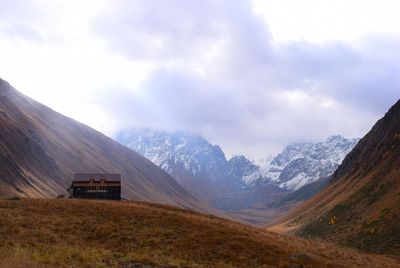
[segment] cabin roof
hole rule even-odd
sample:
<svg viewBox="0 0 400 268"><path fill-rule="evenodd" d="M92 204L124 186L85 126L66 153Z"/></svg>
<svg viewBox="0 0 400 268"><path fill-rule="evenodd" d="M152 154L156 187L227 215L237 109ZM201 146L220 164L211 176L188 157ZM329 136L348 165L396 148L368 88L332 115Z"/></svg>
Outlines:
<svg viewBox="0 0 400 268"><path fill-rule="evenodd" d="M91 173L80 173L74 175L74 181L89 181L92 177L95 181L99 181L104 178L107 181L111 181L120 182L121 180L121 174L103 174L97 173L99 174Z"/></svg>

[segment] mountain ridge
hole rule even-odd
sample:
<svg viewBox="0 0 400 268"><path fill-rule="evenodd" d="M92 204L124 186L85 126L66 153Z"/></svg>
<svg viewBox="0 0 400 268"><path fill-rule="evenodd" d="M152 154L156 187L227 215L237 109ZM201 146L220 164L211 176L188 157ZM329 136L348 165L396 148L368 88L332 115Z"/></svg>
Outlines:
<svg viewBox="0 0 400 268"><path fill-rule="evenodd" d="M233 156L228 160L220 147L210 143L203 137L180 131L174 132L159 131L147 129L133 129L129 131L121 131L114 139L146 157L165 170L193 195L217 210L248 223L258 225L272 220L303 201L305 196L309 197L319 188L307 187L301 190L301 194L295 192L302 186L320 179L320 174L328 175L332 173L349 149L353 147L358 139L346 139L340 136L333 136L321 143L297 143L287 146L278 156L261 159L249 159L242 155ZM286 187L285 183L291 182L299 174L311 174L310 178L306 176L292 188ZM335 157L329 158L329 152L335 152ZM279 174L273 179L269 175L270 173ZM284 198L292 192L292 197ZM278 164L270 164L275 160ZM319 173L313 173L315 168ZM277 207L279 203L283 207Z"/></svg>
<svg viewBox="0 0 400 268"><path fill-rule="evenodd" d="M0 163L1 169L0 186L0 196L52 197L65 193L74 173L84 172L119 173L123 174L123 194L128 198L159 203L173 204L189 208L205 210L200 203L168 174L146 159L102 134L70 118L64 116L18 92L6 81L0 80L0 121L2 128L0 135Z"/></svg>
<svg viewBox="0 0 400 268"><path fill-rule="evenodd" d="M199 179L223 180L228 177L230 182L234 182L236 186L235 190L248 187L254 184L271 184L292 191L297 190L302 186L332 174L348 152L355 146L359 139L347 139L339 135L334 135L319 143L294 143L284 148L282 152L275 156L262 159L252 159L242 155L235 155L228 160L219 146L210 144L207 140L200 136L182 132L153 131L140 129L134 129L130 131L122 131L114 138L119 142L125 145L149 159L175 177L171 163L180 165L188 172ZM181 183L185 183L178 176L177 180ZM202 171L202 174L197 174Z"/></svg>

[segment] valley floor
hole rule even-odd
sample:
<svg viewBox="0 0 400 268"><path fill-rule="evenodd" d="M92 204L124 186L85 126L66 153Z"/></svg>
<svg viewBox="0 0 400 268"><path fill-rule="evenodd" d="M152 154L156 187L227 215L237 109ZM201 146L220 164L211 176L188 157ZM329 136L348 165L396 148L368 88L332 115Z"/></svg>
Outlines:
<svg viewBox="0 0 400 268"><path fill-rule="evenodd" d="M211 216L196 213L172 207L138 202L122 202L77 200L61 199L34 199L8 200L2 199L0 203L0 267L141 267L146 264L150 267L400 267L400 262L382 256L362 254L352 250L337 247L330 244L281 235Z"/></svg>

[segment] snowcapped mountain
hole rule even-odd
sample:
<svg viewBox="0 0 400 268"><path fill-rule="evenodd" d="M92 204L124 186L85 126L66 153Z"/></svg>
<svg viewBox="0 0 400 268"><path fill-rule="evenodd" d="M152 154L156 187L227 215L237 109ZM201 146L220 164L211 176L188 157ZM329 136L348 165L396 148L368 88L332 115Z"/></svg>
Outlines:
<svg viewBox="0 0 400 268"><path fill-rule="evenodd" d="M229 175L234 178L237 178L244 182L245 185L250 185L254 182L263 178L260 167L244 156L240 155L239 156L235 156L231 158L228 162L229 168Z"/></svg>
<svg viewBox="0 0 400 268"><path fill-rule="evenodd" d="M170 174L182 185L197 197L208 201L216 207L225 209L244 208L258 202L265 202L274 196L296 190L305 185L332 174L347 154L357 143L359 139L347 139L338 135L330 137L323 142L315 143L295 143L288 146L278 155L273 155L260 159L251 159L241 155L232 157L228 162L221 148L217 145L212 145L203 137L183 132L170 133L161 131L135 130L122 132L114 139L149 159Z"/></svg>
<svg viewBox="0 0 400 268"><path fill-rule="evenodd" d="M358 143L359 139L347 139L339 135L328 137L325 141L316 143L295 143L288 146L270 162L268 171L263 171L263 181L275 184L282 188L294 191L305 185L332 174L342 162L345 157L354 147Z"/></svg>
<svg viewBox="0 0 400 268"><path fill-rule="evenodd" d="M261 159L254 159L239 155L227 160L223 151L218 145L213 145L200 136L182 132L170 132L133 129L121 132L114 138L119 142L127 146L149 159L168 173L193 196L214 208L239 218L247 222L258 223L273 219L292 207L298 196L311 196L319 187L313 187L311 183L322 177L331 175L336 169L346 155L355 145L359 141L355 139L346 139L340 136L333 136L320 143L295 143L288 146L278 155L270 155ZM310 185L312 190L303 188L299 194L296 190L304 185ZM286 202L285 196L292 201Z"/></svg>
<svg viewBox="0 0 400 268"><path fill-rule="evenodd" d="M121 132L116 138L116 140L144 156L169 173L174 173L174 168L179 167L183 168L194 176L200 179L209 179L218 180L224 178L228 171L228 163L222 150L218 145L213 145L203 138L199 136L181 132L169 133L161 131L141 130L126 132Z"/></svg>

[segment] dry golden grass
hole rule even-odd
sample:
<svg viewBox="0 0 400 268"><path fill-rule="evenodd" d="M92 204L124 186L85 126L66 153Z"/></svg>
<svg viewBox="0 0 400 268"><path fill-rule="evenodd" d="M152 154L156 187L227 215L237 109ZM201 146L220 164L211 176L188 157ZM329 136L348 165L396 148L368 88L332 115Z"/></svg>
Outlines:
<svg viewBox="0 0 400 268"><path fill-rule="evenodd" d="M145 265L152 267L398 267L400 264L394 260L376 255L366 255L320 242L309 241L298 238L279 235L226 220L166 206L134 202L122 202L46 199L26 199L22 200L0 200L0 267L141 267Z"/></svg>

